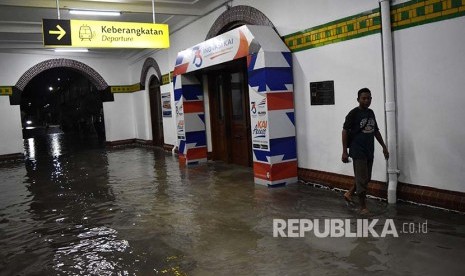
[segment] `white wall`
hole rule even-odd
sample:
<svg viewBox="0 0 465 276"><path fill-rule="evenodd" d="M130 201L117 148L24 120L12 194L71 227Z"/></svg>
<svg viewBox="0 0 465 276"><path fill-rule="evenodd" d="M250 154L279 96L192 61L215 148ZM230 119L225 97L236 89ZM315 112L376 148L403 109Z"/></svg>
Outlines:
<svg viewBox="0 0 465 276"><path fill-rule="evenodd" d="M150 79L158 76L154 68L150 68L147 73L145 86L145 90L140 91L133 93L133 107L134 113L135 139L152 140L152 128L149 90ZM164 144L176 145L177 141L176 132L173 88L172 83L170 84L160 86L160 93L170 93L171 95L172 117L163 117ZM139 61L131 65L132 78L134 83L138 82L140 79L140 74L144 62L146 58L144 58ZM160 63L156 60L158 65L163 64L167 67L166 58L162 58ZM160 71L164 74L169 73L168 69L165 71ZM138 74L133 73L138 71Z"/></svg>
<svg viewBox="0 0 465 276"><path fill-rule="evenodd" d="M171 34L170 39L171 46L170 49L169 61L170 70L174 69L175 62L178 52L182 51L204 41L215 20L227 9L223 7L219 9L198 20L173 34Z"/></svg>
<svg viewBox="0 0 465 276"><path fill-rule="evenodd" d="M76 60L85 64L92 68L103 77L106 82L110 85L125 85L129 84L129 78L127 61L118 59L105 59L88 56L82 54L78 56L52 55L19 54L6 53L0 53L0 64L1 68L8 68L8 70L4 69L0 70L0 85L9 85L14 86L20 78L27 70L41 62L51 59L64 58Z"/></svg>
<svg viewBox="0 0 465 276"><path fill-rule="evenodd" d="M373 101L371 107L374 111L380 128L380 132L384 135L385 128L384 115L384 98L382 66L380 43L380 35L372 35L367 37L329 45L294 54L294 80L298 163L299 167L348 175L353 175L352 164L345 164L340 161L342 152L341 135L342 127L345 117L350 110L358 105L356 99L358 90L367 86L372 92ZM335 105L311 106L310 101L310 82L329 81L334 80L335 98ZM386 181L385 166L381 148L377 146L373 171L373 180Z"/></svg>
<svg viewBox="0 0 465 276"><path fill-rule="evenodd" d="M133 93L133 107L135 119L134 123L135 125L135 138L145 140L152 140L151 114L150 105L149 90L149 86L152 76L156 76L157 74L154 68L150 68L147 73L145 85L145 89L144 90ZM140 73L142 69L142 63L141 67L138 71L139 75L136 80L132 81L135 83L140 81ZM130 71L135 71L134 69Z"/></svg>
<svg viewBox="0 0 465 276"><path fill-rule="evenodd" d="M401 172L399 181L455 191L465 192L464 180L465 176L465 130L463 121L465 117L465 74L465 17L453 19L406 29L394 32L395 64L397 87L399 138L399 163Z"/></svg>
<svg viewBox="0 0 465 276"><path fill-rule="evenodd" d="M134 92L132 96L133 100L134 119L135 135L135 139L149 140L153 139L152 135L151 114L150 106L149 89L149 85L150 81L153 76L157 77L157 74L154 68L149 68L149 69L146 75L146 82L144 83L145 89L137 92ZM147 57L143 56L136 62L131 64L129 72L130 72L131 84L140 82L142 69L144 63Z"/></svg>
<svg viewBox="0 0 465 276"><path fill-rule="evenodd" d="M280 36L283 36L309 28L328 23L332 21L351 16L379 7L378 0L310 0L294 0L290 1L272 0L232 0L233 6L241 5L245 5L253 7L259 10L268 17L276 28ZM286 12L291 10L293 12Z"/></svg>
<svg viewBox="0 0 465 276"><path fill-rule="evenodd" d="M133 100L134 121L135 133L135 138L145 140L152 140L151 127L150 103L149 100L148 87L146 87L146 90L139 91L132 94Z"/></svg>
<svg viewBox="0 0 465 276"><path fill-rule="evenodd" d="M122 93L118 94L114 94L114 102L104 102L103 104L105 123L106 141L116 141L129 139L133 139L136 137L135 124L135 117L133 97L132 93Z"/></svg>
<svg viewBox="0 0 465 276"><path fill-rule="evenodd" d="M0 142L0 155L3 155L17 153L24 153L23 145L22 132L21 124L20 107L18 106L11 106L9 100L9 96L0 96L0 118L2 118L0 121Z"/></svg>

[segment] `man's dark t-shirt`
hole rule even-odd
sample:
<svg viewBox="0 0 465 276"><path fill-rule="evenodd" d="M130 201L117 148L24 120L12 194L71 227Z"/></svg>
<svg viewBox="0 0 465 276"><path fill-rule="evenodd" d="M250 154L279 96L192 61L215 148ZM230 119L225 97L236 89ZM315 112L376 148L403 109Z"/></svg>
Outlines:
<svg viewBox="0 0 465 276"><path fill-rule="evenodd" d="M379 130L376 120L374 112L369 108L365 110L358 107L356 107L349 112L345 119L343 127L348 133L350 132L352 136L351 142L349 146L349 156L355 159L374 159L374 137L375 133Z"/></svg>

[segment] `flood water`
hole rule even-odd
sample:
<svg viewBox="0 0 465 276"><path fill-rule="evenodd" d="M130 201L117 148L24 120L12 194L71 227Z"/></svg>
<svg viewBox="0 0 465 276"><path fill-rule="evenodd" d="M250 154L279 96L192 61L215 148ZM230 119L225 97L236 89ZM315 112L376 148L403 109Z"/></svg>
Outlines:
<svg viewBox="0 0 465 276"><path fill-rule="evenodd" d="M102 147L96 140L68 137L61 133L55 133L25 140L26 162L0 163L0 275L367 275L464 275L465 215L403 203L393 206L377 200L369 200L368 205L373 214L367 218L383 220L392 219L399 233L404 223L411 226L428 224L425 233L400 233L398 237L317 237L309 231L304 237L273 237L273 219L307 219L311 220L348 219L355 225L360 217L355 210L346 206L342 199L342 193L309 186L301 183L278 188L269 188L253 184L253 169L212 162L188 168L179 165L177 158L159 149L129 147L109 150Z"/></svg>

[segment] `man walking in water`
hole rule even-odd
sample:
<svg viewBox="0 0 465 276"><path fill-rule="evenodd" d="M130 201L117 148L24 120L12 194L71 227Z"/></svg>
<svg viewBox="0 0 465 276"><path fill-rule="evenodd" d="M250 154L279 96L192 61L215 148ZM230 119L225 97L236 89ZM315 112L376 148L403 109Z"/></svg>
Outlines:
<svg viewBox="0 0 465 276"><path fill-rule="evenodd" d="M366 206L366 195L368 184L371 179L372 170L374 155L374 137L383 148L383 154L387 160L390 156L387 148L379 131L374 112L369 108L372 99L371 92L368 88L363 88L358 91L358 95L357 99L359 106L351 110L346 117L343 127L342 134L342 144L343 148L342 157L342 162L348 163L350 156L353 160L353 165L355 180L354 184L344 195L345 200L352 203L352 197L356 190L360 203L360 214L368 214L369 212Z"/></svg>

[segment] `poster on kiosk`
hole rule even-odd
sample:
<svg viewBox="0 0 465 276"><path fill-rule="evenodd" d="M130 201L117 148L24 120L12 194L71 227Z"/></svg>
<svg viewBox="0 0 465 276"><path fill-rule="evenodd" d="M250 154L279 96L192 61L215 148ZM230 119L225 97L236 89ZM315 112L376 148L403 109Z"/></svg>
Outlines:
<svg viewBox="0 0 465 276"><path fill-rule="evenodd" d="M254 150L260 150L269 151L269 138L268 123L267 104L266 95L257 92L252 89L249 90L250 112L251 128L252 142L252 146Z"/></svg>

